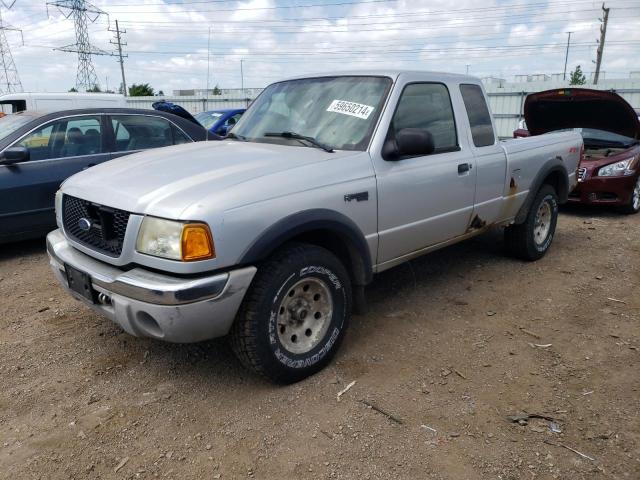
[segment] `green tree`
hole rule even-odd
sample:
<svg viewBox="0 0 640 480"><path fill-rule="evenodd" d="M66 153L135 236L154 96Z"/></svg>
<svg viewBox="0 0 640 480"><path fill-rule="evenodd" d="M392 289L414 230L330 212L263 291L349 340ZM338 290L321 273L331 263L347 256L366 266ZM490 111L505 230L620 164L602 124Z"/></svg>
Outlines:
<svg viewBox="0 0 640 480"><path fill-rule="evenodd" d="M164 90L159 90L161 91L158 91L157 95L159 96L163 96L165 95L163 91Z"/></svg>
<svg viewBox="0 0 640 480"><path fill-rule="evenodd" d="M581 69L581 65L577 65L577 66L574 71L573 70L570 74L570 85L584 85L586 82L586 78Z"/></svg>
<svg viewBox="0 0 640 480"><path fill-rule="evenodd" d="M96 84L91 88L87 89L87 92L90 93L101 93L102 91L98 85Z"/></svg>
<svg viewBox="0 0 640 480"><path fill-rule="evenodd" d="M217 83L212 92L213 95L221 95L222 93L222 92Z"/></svg>
<svg viewBox="0 0 640 480"><path fill-rule="evenodd" d="M154 96L154 89L147 83L143 84L133 84L129 89L129 95L133 97L134 96Z"/></svg>
<svg viewBox="0 0 640 480"><path fill-rule="evenodd" d="M79 91L74 87L73 87L67 92L76 93Z"/></svg>

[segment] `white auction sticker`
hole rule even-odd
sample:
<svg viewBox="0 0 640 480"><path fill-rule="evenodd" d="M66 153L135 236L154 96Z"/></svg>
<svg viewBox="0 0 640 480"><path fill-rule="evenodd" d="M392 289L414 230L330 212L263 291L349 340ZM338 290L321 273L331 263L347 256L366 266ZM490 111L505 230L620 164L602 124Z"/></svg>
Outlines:
<svg viewBox="0 0 640 480"><path fill-rule="evenodd" d="M334 112L357 117L363 119L367 119L373 111L375 107L348 101L335 99L330 105L327 109L328 112Z"/></svg>

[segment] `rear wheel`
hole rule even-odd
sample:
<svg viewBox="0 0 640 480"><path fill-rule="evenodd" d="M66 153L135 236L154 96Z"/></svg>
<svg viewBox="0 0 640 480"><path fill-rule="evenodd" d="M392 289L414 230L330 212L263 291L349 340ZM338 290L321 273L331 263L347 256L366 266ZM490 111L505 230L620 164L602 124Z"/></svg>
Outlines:
<svg viewBox="0 0 640 480"><path fill-rule="evenodd" d="M558 215L558 201L556 191L549 185L543 185L536 195L525 220L522 224L509 226L505 230L505 244L508 252L519 258L532 261L540 258L545 255L551 244L555 233Z"/></svg>
<svg viewBox="0 0 640 480"><path fill-rule="evenodd" d="M634 186L631 198L628 204L621 208L623 212L629 214L637 214L640 210L640 177L638 177Z"/></svg>
<svg viewBox="0 0 640 480"><path fill-rule="evenodd" d="M328 250L313 245L295 244L284 248L261 265L236 319L231 334L232 347L237 356L246 367L278 383L293 383L319 371L329 362L341 343L351 314L351 289L349 277L342 263Z"/></svg>

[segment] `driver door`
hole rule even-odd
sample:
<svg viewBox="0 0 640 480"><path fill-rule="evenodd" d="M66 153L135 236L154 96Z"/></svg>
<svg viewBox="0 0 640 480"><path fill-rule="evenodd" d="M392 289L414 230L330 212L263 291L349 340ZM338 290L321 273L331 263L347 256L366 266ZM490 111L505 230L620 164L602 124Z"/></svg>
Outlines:
<svg viewBox="0 0 640 480"><path fill-rule="evenodd" d="M104 153L103 122L101 115L88 115L63 118L51 121L37 128L12 145L26 147L29 152L29 159L23 162L11 165L0 165L0 183L3 187L0 191L0 237L15 238L43 234L55 227L54 201L55 193L61 184L67 177L109 159L108 153Z"/></svg>
<svg viewBox="0 0 640 480"><path fill-rule="evenodd" d="M462 149L456 120L449 90L443 83L418 82L405 85L397 104L387 137L391 137L404 128L426 129L433 136L435 149L433 153L388 161L376 154L374 161L378 186L378 208L379 240L378 264L392 261L463 234L469 226L474 204L476 176L472 154L466 147Z"/></svg>

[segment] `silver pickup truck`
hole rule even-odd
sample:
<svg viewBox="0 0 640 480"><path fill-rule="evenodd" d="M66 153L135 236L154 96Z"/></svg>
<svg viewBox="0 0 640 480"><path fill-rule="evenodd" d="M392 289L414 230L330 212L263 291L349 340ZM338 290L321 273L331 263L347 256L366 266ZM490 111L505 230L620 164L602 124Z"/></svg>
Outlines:
<svg viewBox="0 0 640 480"><path fill-rule="evenodd" d="M468 76L414 71L379 71L310 76L274 83L265 89L223 142L182 145L145 152L104 163L67 179L56 196L57 229L47 236L47 247L54 273L64 288L131 334L174 342L194 342L230 334L232 347L243 364L277 382L294 382L316 372L328 363L342 341L353 307L360 312L364 306L364 289L373 275L423 254L476 235L495 225L504 227L507 251L525 260L543 257L554 237L559 203L565 202L574 184L583 141L578 133L565 132L503 142L498 141L480 80Z"/></svg>

